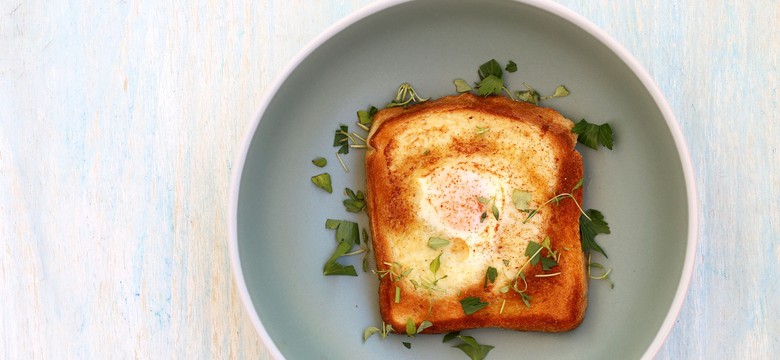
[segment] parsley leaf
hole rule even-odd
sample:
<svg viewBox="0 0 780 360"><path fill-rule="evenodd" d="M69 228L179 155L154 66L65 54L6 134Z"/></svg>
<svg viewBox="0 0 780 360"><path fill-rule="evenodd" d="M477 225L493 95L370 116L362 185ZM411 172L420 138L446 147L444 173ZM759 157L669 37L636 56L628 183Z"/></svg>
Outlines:
<svg viewBox="0 0 780 360"><path fill-rule="evenodd" d="M353 265L345 266L337 262L338 258L345 255L355 246L359 244L359 229L357 223L343 220L326 219L326 229L336 230L336 239L338 246L330 258L326 262L323 269L323 275L339 275L358 276Z"/></svg>
<svg viewBox="0 0 780 360"><path fill-rule="evenodd" d="M456 332L450 332L444 335L442 341L444 343L448 342L458 337L459 335L459 331L454 331Z"/></svg>
<svg viewBox="0 0 780 360"><path fill-rule="evenodd" d="M494 94L496 95L500 94L503 88L504 83L503 79L494 75L489 75L480 81L477 85L477 94L481 96L486 96Z"/></svg>
<svg viewBox="0 0 780 360"><path fill-rule="evenodd" d="M409 342L402 342L402 343L407 349L411 349L411 343Z"/></svg>
<svg viewBox="0 0 780 360"><path fill-rule="evenodd" d="M381 331L379 328L375 327L371 326L373 327L369 327L364 330L363 339L364 342L373 335L373 334L378 333Z"/></svg>
<svg viewBox="0 0 780 360"><path fill-rule="evenodd" d="M532 297L524 292L520 292L521 298L525 305L529 308L531 308L531 306L530 302L532 299Z"/></svg>
<svg viewBox="0 0 780 360"><path fill-rule="evenodd" d="M565 97L569 95L570 93L566 87L562 85L559 85L555 90L553 94L552 95L543 97L542 99L547 99L559 97Z"/></svg>
<svg viewBox="0 0 780 360"><path fill-rule="evenodd" d="M481 360L485 359L487 355L494 347L490 345L483 345L478 343L473 337L469 336L457 335L457 338L463 342L457 345L453 345L453 347L457 348L464 352L472 360Z"/></svg>
<svg viewBox="0 0 780 360"><path fill-rule="evenodd" d="M604 216L598 210L590 209L585 212L588 216L582 215L580 217L580 231L583 251L587 252L592 250L600 253L608 258L607 254L605 252L595 241L595 236L599 234L610 234L610 230L608 224L604 219Z"/></svg>
<svg viewBox="0 0 780 360"><path fill-rule="evenodd" d="M505 69L507 72L513 73L517 71L517 65L514 61L510 60L506 66Z"/></svg>
<svg viewBox="0 0 780 360"><path fill-rule="evenodd" d="M557 252L553 251L551 247L550 237L546 237L540 244L533 241L529 241L524 255L531 257L529 260L531 265L534 266L540 262L544 271L548 271L553 267L558 265L556 258L557 258ZM541 249L547 249L547 255L543 256L541 254Z"/></svg>
<svg viewBox="0 0 780 360"><path fill-rule="evenodd" d="M422 333L426 329L434 325L430 321L426 320L422 321L419 326L416 326L412 318L407 318L406 327L406 332L408 337L413 337L417 334Z"/></svg>
<svg viewBox="0 0 780 360"><path fill-rule="evenodd" d="M375 106L370 106L368 111L364 110L358 110L357 112L358 122L363 125L369 128L371 127L373 120L373 116L379 111Z"/></svg>
<svg viewBox="0 0 780 360"><path fill-rule="evenodd" d="M483 80L491 75L496 77L501 78L503 74L501 69L501 65L494 59L492 59L482 64L479 68L478 73L480 80Z"/></svg>
<svg viewBox="0 0 780 360"><path fill-rule="evenodd" d="M530 241L527 246L525 253L526 256L532 256L530 260L531 265L534 266L539 263L540 259L540 253L542 252L538 251L543 247L541 245L533 241Z"/></svg>
<svg viewBox="0 0 780 360"><path fill-rule="evenodd" d="M314 159L313 158L312 162L314 165L321 168L327 165L327 161L326 159L322 157L319 157Z"/></svg>
<svg viewBox="0 0 780 360"><path fill-rule="evenodd" d="M440 258L442 254L443 253L439 253L439 255L433 260L431 262L429 266L430 271L435 274L437 273L440 267Z"/></svg>
<svg viewBox="0 0 780 360"><path fill-rule="evenodd" d="M454 80L454 84L456 88L456 92L461 93L463 93L468 92L472 90L472 87L464 80L459 78Z"/></svg>
<svg viewBox="0 0 780 360"><path fill-rule="evenodd" d="M337 153L342 154L349 154L349 136L348 126L344 125L340 125L339 129L336 129L333 143L333 147L340 147Z"/></svg>
<svg viewBox="0 0 780 360"><path fill-rule="evenodd" d="M408 318L406 324L406 334L411 337L412 336L416 335L416 326L413 319L412 318Z"/></svg>
<svg viewBox="0 0 780 360"><path fill-rule="evenodd" d="M483 308L490 304L486 302L482 302L480 298L476 297L466 297L468 298L461 299L460 302L462 306L463 310L466 315L470 315Z"/></svg>
<svg viewBox="0 0 780 360"><path fill-rule="evenodd" d="M332 192L331 178L329 173L323 173L310 177L313 184L329 193L333 193Z"/></svg>
<svg viewBox="0 0 780 360"><path fill-rule="evenodd" d="M542 267L544 271L547 271L554 267L558 265L557 261L555 261L555 259L548 257L542 257L541 260Z"/></svg>
<svg viewBox="0 0 780 360"><path fill-rule="evenodd" d="M343 201L343 203L347 211L350 212L357 213L363 210L366 206L365 195L362 191L358 191L357 194L352 190L348 188L345 188L345 194L349 197Z"/></svg>
<svg viewBox="0 0 780 360"><path fill-rule="evenodd" d="M528 202L532 199L532 195L530 192L518 190L519 189L514 189L511 197L516 209L521 210L528 210Z"/></svg>
<svg viewBox="0 0 780 360"><path fill-rule="evenodd" d="M522 91L518 91L514 94L519 100L538 105L541 97L537 91L528 84L523 83L527 90Z"/></svg>
<svg viewBox="0 0 780 360"><path fill-rule="evenodd" d="M417 328L416 331L417 334L421 333L426 329L434 325L429 321L427 320L423 320Z"/></svg>
<svg viewBox="0 0 780 360"><path fill-rule="evenodd" d="M489 282L494 284L498 274L496 269L495 267L489 266L486 272L485 278L484 287L487 287L488 283Z"/></svg>
<svg viewBox="0 0 780 360"><path fill-rule="evenodd" d="M571 131L576 134L578 134L578 141L586 146L596 150L598 150L599 145L603 146L611 150L613 146L613 134L610 125L607 123L599 125L597 124L592 124L583 119L573 127Z"/></svg>
<svg viewBox="0 0 780 360"><path fill-rule="evenodd" d="M446 239L438 237L430 237L428 243L428 247L434 250L438 250L447 246L450 244L450 241Z"/></svg>
<svg viewBox="0 0 780 360"><path fill-rule="evenodd" d="M385 339L389 333L395 332L391 324L387 324L383 322L382 328L373 327L369 327L364 330L364 342L374 334L379 333L382 339Z"/></svg>

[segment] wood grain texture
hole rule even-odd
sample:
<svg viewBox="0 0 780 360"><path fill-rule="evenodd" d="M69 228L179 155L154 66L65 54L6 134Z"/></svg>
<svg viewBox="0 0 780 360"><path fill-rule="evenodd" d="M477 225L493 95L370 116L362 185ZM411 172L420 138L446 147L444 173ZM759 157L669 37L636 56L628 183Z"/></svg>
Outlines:
<svg viewBox="0 0 780 360"><path fill-rule="evenodd" d="M270 83L288 61L322 30L372 1L263 1L221 0L186 2L68 0L50 3L5 1L0 4L0 335L0 358L269 358L238 297L229 270L227 248L227 210L229 178L239 141ZM745 1L610 1L558 0L613 35L645 66L667 97L686 136L696 173L701 213L700 239L690 291L675 326L657 358L770 358L780 351L780 268L780 98L777 90L780 65L780 2L769 0Z"/></svg>

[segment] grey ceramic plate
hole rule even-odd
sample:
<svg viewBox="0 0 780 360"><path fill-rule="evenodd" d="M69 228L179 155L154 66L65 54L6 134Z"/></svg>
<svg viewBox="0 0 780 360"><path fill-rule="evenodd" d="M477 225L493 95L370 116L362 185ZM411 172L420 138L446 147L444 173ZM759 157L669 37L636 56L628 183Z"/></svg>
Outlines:
<svg viewBox="0 0 780 360"><path fill-rule="evenodd" d="M231 215L231 253L234 272L243 298L265 344L275 356L296 359L402 359L465 358L464 354L442 342L442 336L372 338L363 344L363 328L379 324L376 280L369 272L356 277L322 276L322 266L334 249L334 234L324 228L326 218L347 219L367 224L365 214L348 214L341 204L343 188L364 189L363 156L358 149L344 157L350 171L346 174L338 163L331 141L339 123L354 125L356 110L372 105L382 106L393 97L399 83L408 81L424 96L440 97L454 92L453 78L476 79L476 67L493 57L503 63L514 59L520 70L506 77L511 88L520 89L524 81L546 94L562 83L572 92L569 97L545 102L570 118L611 123L617 140L613 151L581 149L586 163L586 206L603 211L613 234L597 238L611 257L597 260L613 268L614 290L604 281L591 281L588 309L584 323L575 331L559 334L530 333L485 329L464 332L495 348L488 358L553 358L557 359L638 358L656 353L670 329L683 300L692 269L696 229L696 205L691 166L683 140L668 106L648 76L618 44L585 20L562 7L545 2L481 1L442 1L386 2L363 10L331 28L297 57L269 92L239 155L233 181ZM334 194L330 195L313 187L309 178L321 171L309 161L324 155L330 164L323 170L333 174ZM403 340L413 343L410 350L401 345ZM358 257L346 261L360 267Z"/></svg>

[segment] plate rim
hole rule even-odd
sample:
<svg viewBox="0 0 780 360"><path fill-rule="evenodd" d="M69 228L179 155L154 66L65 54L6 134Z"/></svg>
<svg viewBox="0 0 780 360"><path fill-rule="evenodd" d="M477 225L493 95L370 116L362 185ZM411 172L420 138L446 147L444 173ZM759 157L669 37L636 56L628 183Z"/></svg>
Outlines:
<svg viewBox="0 0 780 360"><path fill-rule="evenodd" d="M671 305L655 337L643 354L642 359L651 359L657 354L671 331L684 303L693 273L698 238L699 216L698 202L693 165L685 139L676 117L662 92L650 75L633 55L619 42L585 17L562 5L548 0L507 0L511 2L529 5L559 17L584 31L606 46L611 51L634 73L648 92L661 113L672 136L683 171L688 209L688 230L686 251L683 267ZM263 116L275 95L291 74L305 59L326 42L345 29L366 17L392 7L416 0L380 0L362 7L330 26L304 46L285 66L268 88L263 96L258 110L246 128L234 162L230 184L228 218L230 265L239 296L263 344L274 359L286 359L266 330L255 308L243 275L238 247L238 204L241 179L249 150Z"/></svg>

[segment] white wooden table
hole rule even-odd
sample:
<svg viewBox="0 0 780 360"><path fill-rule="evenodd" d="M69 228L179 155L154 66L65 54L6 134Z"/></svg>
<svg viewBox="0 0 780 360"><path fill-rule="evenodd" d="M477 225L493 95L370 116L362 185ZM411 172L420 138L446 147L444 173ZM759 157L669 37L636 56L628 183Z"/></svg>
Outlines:
<svg viewBox="0 0 780 360"><path fill-rule="evenodd" d="M241 136L269 85L287 61L321 31L372 0L284 1L215 0L206 2L110 1L35 1L3 0L0 4L0 358L265 358L269 356L242 307L230 274L227 250L227 213L229 178ZM773 0L737 1L613 1L557 0L606 30L639 59L665 93L685 133L696 171L701 210L700 239L692 284L678 320L658 359L772 358L780 352L780 125L780 2Z"/></svg>

